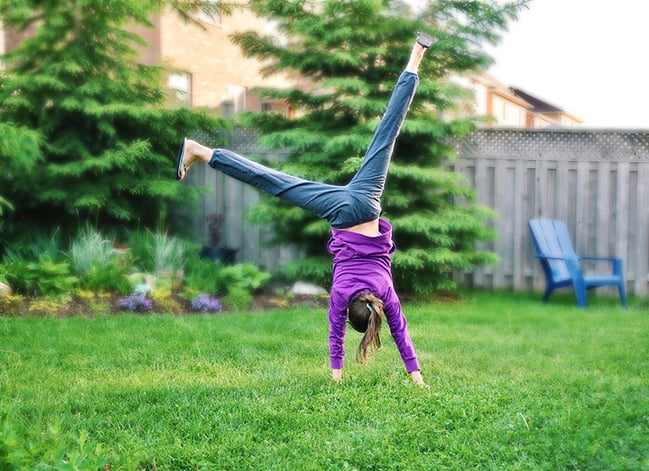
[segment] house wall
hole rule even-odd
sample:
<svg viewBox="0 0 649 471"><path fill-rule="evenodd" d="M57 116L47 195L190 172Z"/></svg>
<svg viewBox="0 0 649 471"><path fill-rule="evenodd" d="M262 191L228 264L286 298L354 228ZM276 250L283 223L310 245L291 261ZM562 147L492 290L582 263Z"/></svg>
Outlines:
<svg viewBox="0 0 649 471"><path fill-rule="evenodd" d="M252 88L263 85L281 88L289 86L291 82L283 76L262 77L260 71L263 65L258 60L244 57L239 47L233 44L229 36L238 31L252 30L264 34L268 29L267 21L262 20L247 11L234 11L232 16L222 15L218 24L201 22L201 27L194 24L184 22L179 16L171 12L165 13L160 20L160 59L162 63L177 71L189 73L191 77L191 105L200 108L221 109L222 102L229 101L236 107L245 106L247 92Z"/></svg>
<svg viewBox="0 0 649 471"><path fill-rule="evenodd" d="M507 127L526 127L526 122L527 110L519 105L501 97L501 96L495 94L491 94L492 100L491 114L496 121L494 126Z"/></svg>
<svg viewBox="0 0 649 471"><path fill-rule="evenodd" d="M546 128L546 127L558 124L555 120L550 119L548 116L540 115L541 114L530 113L532 125L527 127L537 129Z"/></svg>
<svg viewBox="0 0 649 471"><path fill-rule="evenodd" d="M5 37L6 33L4 30L2 23L0 21L0 55L4 54L5 52ZM2 62L0 62L0 68L2 68Z"/></svg>
<svg viewBox="0 0 649 471"><path fill-rule="evenodd" d="M19 45L23 40L33 35L38 25L33 24L29 27L22 33L17 33L9 29L2 29L2 24L0 24L0 32L3 37L2 39L3 45L3 52L7 52L13 49Z"/></svg>
<svg viewBox="0 0 649 471"><path fill-rule="evenodd" d="M160 30L160 16L157 15L150 18L152 25L151 29L138 24L134 29L134 32L146 42L146 46L140 48L140 62L144 64L155 65L160 65L160 51L161 43Z"/></svg>

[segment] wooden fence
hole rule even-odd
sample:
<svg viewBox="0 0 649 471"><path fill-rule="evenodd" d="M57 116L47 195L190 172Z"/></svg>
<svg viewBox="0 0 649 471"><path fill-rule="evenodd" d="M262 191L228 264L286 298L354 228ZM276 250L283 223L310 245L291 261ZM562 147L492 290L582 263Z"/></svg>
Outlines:
<svg viewBox="0 0 649 471"><path fill-rule="evenodd" d="M495 223L498 239L487 247L503 259L497 266L477 269L466 278L477 286L521 290L544 288L543 275L533 250L526 223L531 218L543 217L563 220L567 223L577 252L583 255L618 256L623 258L625 276L629 293L644 296L648 295L649 255L649 132L562 130L508 130L490 129L476 132L458 144L459 159L454 168L464 175L476 190L479 202L497 211L499 218ZM597 266L597 271L608 267Z"/></svg>
<svg viewBox="0 0 649 471"><path fill-rule="evenodd" d="M501 262L495 266L476 269L470 273L457 274L459 279L470 286L492 289L542 290L544 286L543 274L534 254L527 227L527 220L537 217L561 219L567 223L577 252L583 255L618 256L623 257L628 293L642 296L649 295L649 131L483 129L457 143L458 159L450 166L466 177L468 184L476 190L478 203L494 209L499 216L493 224L499 236L496 241L483 246L501 256ZM277 267L299 255L293 247L265 248L264 241L268 240L268 229L252 226L244 221L246 209L258 201L257 191L205 166L200 166L188 176L189 184L209 186L214 192L204 197L194 218L195 232L199 238L206 234L204 215L215 213L223 215L225 221L223 237L224 244L238 249L237 261L251 262L272 273ZM270 155L258 146L254 135L239 130L232 135L227 147L243 155L282 159L281 155ZM210 144L208 136L200 139ZM609 269L597 265L597 270Z"/></svg>

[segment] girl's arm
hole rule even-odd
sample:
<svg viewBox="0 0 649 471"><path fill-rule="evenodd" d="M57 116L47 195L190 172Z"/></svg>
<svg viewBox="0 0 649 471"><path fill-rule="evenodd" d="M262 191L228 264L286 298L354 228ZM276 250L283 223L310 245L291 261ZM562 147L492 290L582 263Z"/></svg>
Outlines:
<svg viewBox="0 0 649 471"><path fill-rule="evenodd" d="M330 327L329 336L330 358L330 364L332 371L332 376L335 381L340 381L341 377L344 360L344 342L347 325L346 305L336 302L334 291L332 293L328 317Z"/></svg>
<svg viewBox="0 0 649 471"><path fill-rule="evenodd" d="M411 374L420 370L419 364L415 350L407 328L407 321L404 315L399 301L395 294L389 299L384 299L385 306L384 310L385 316L389 326L391 334L403 361L408 373Z"/></svg>
<svg viewBox="0 0 649 471"><path fill-rule="evenodd" d="M391 334L399 351L407 371L410 375L413 383L419 386L425 386L423 378L421 374L417 356L407 328L407 321L402 311L400 302L396 294L387 302L385 302L385 316L390 328Z"/></svg>

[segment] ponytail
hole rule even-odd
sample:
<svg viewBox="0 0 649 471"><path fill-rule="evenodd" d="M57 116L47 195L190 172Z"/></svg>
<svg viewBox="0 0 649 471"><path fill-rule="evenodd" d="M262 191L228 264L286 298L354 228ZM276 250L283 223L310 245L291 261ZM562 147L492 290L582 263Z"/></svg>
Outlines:
<svg viewBox="0 0 649 471"><path fill-rule="evenodd" d="M384 304L382 300L372 293L365 293L360 295L349 303L348 308L348 318L350 323L355 330L364 333L359 345L356 355L357 362L363 364L367 363L368 356L381 347L380 332L384 310Z"/></svg>

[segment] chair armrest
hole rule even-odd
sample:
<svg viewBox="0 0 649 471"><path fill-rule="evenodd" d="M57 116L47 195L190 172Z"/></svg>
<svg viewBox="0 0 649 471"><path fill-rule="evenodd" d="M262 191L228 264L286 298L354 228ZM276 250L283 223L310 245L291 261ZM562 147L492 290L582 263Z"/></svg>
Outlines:
<svg viewBox="0 0 649 471"><path fill-rule="evenodd" d="M570 258L562 255L542 255L538 254L537 253L536 258L542 259L555 260L564 260L564 261L569 259Z"/></svg>
<svg viewBox="0 0 649 471"><path fill-rule="evenodd" d="M602 261L612 261L621 260L621 258L617 257L606 257L586 256L579 256L580 261L581 260Z"/></svg>
<svg viewBox="0 0 649 471"><path fill-rule="evenodd" d="M592 261L604 261L611 262L612 266L612 274L623 277L622 258L618 257L599 257L587 256L583 256L578 258L581 260Z"/></svg>

